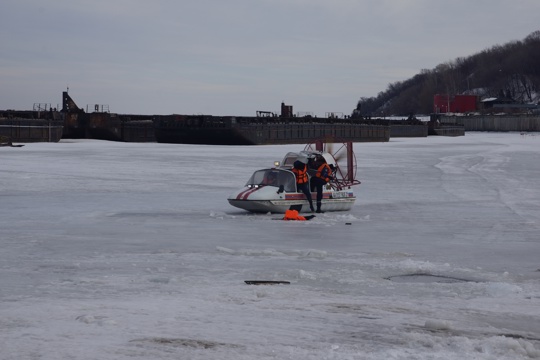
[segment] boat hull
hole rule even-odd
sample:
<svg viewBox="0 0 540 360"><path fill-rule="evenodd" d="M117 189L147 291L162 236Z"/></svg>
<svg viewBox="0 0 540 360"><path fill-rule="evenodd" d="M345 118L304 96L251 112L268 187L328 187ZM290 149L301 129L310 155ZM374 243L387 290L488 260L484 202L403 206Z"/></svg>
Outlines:
<svg viewBox="0 0 540 360"><path fill-rule="evenodd" d="M302 212L311 212L309 203L304 194L296 192L292 193L278 193L276 187L268 186L257 187L259 188L246 187L230 195L228 199L230 205L245 210L256 213L283 213L292 207ZM337 211L349 211L353 206L356 200L352 189L337 191L324 191L320 209L324 212ZM316 203L316 193L312 193L312 199L314 206Z"/></svg>

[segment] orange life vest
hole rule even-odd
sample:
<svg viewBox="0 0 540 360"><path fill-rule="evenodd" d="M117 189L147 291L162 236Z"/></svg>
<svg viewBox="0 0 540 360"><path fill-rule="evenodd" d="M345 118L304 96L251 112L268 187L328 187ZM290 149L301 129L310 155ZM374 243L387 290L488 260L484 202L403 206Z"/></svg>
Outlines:
<svg viewBox="0 0 540 360"><path fill-rule="evenodd" d="M304 217L299 215L298 211L296 210L286 210L283 220L297 220L304 221L307 219Z"/></svg>
<svg viewBox="0 0 540 360"><path fill-rule="evenodd" d="M294 174L295 172L296 178L296 183L299 184L304 184L308 182L309 178L308 179L307 169L307 165L304 164L304 166L303 170L298 169L294 168L292 170Z"/></svg>
<svg viewBox="0 0 540 360"><path fill-rule="evenodd" d="M323 164L319 166L318 171L317 169L316 177L321 179L325 181L325 182L329 182L330 180L329 176L332 174L332 170L331 169L328 165L327 163L323 163ZM326 167L326 171L324 171L325 169Z"/></svg>

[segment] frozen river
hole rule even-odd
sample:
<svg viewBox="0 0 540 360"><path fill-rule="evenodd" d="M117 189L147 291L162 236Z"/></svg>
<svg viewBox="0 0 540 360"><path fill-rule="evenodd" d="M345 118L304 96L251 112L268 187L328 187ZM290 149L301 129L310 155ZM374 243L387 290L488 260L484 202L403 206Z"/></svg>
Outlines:
<svg viewBox="0 0 540 360"><path fill-rule="evenodd" d="M254 215L232 207L225 200L232 191L242 186L254 170L270 166L287 152L303 150L303 145L255 146L207 146L72 140L50 143L27 144L21 148L0 148L0 359L237 359L540 359L540 134L494 133L468 133L463 137L394 138L388 143L355 143L360 185L354 188L358 198L352 211L320 214L310 222L272 221L280 215ZM290 285L246 286L244 280L290 280Z"/></svg>

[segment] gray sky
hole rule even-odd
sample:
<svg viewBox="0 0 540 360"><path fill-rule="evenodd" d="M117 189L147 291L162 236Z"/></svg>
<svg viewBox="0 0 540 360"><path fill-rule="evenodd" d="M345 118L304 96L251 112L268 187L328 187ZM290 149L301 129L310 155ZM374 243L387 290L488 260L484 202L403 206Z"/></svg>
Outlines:
<svg viewBox="0 0 540 360"><path fill-rule="evenodd" d="M293 105L295 112L311 112L322 117L327 112L351 113L360 97L374 97L391 83L408 79L424 69L431 69L441 63L468 56L495 45L522 39L540 28L540 0L534 0L331 0L1 0L0 8L0 109L31 109L34 103L61 104L61 92L69 88L69 92L80 107L95 104L108 104L111 112L145 114L170 114L255 115L256 110L279 111L281 101Z"/></svg>

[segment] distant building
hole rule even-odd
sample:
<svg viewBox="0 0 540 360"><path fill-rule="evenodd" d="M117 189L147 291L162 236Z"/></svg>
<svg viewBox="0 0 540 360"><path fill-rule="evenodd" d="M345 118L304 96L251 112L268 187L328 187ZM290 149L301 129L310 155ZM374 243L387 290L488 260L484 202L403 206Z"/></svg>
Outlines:
<svg viewBox="0 0 540 360"><path fill-rule="evenodd" d="M461 113L474 112L478 110L479 96L475 95L457 95L439 94L435 94L434 97L434 113Z"/></svg>

